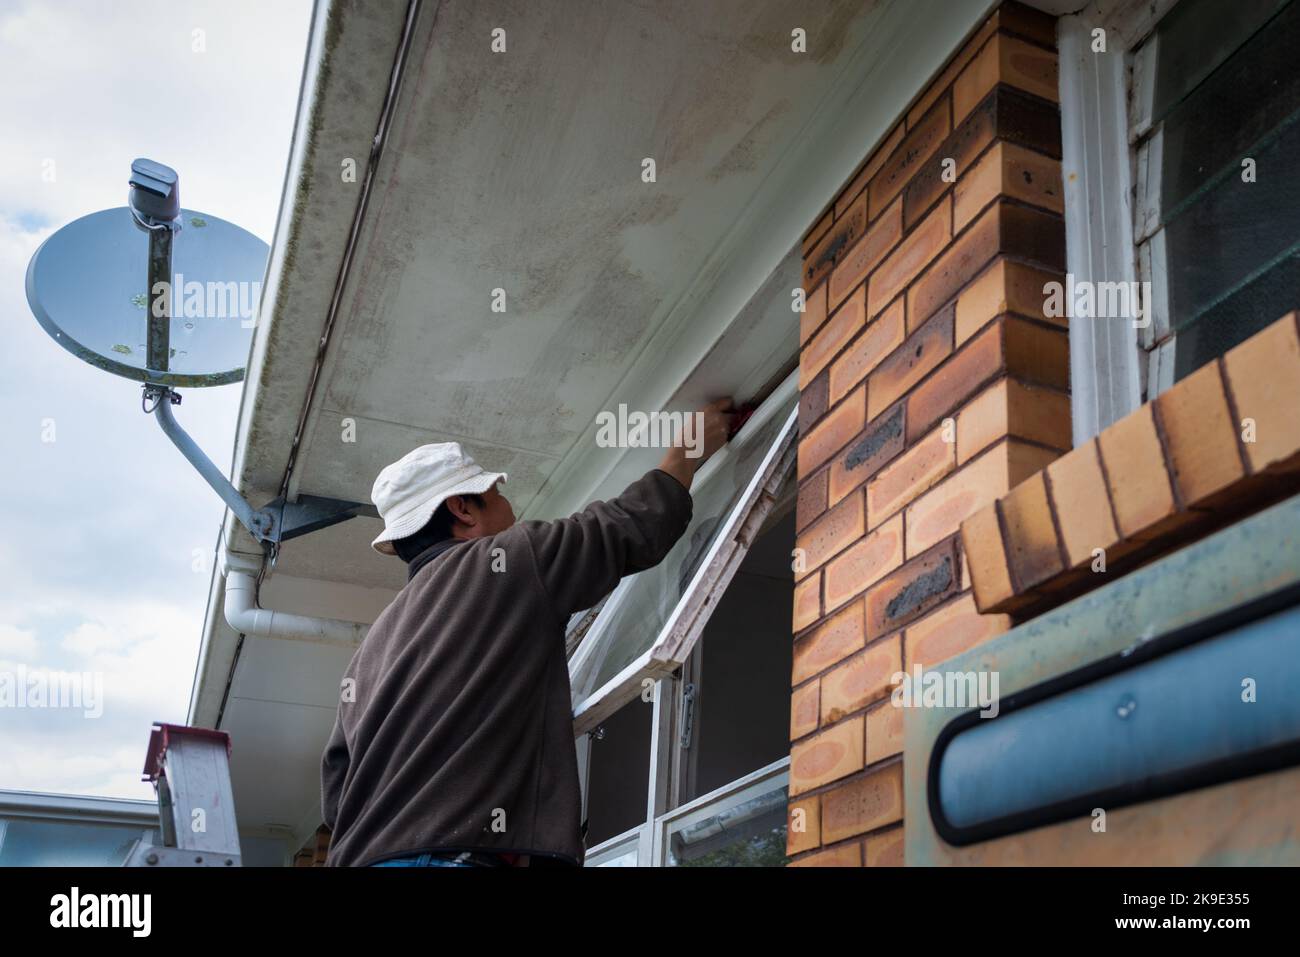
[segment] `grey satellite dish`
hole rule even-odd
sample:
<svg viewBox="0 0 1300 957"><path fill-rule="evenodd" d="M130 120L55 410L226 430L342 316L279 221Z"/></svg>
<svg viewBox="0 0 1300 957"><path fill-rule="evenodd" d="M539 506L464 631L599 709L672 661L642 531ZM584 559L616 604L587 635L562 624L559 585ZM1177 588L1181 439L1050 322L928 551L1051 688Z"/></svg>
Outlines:
<svg viewBox="0 0 1300 957"><path fill-rule="evenodd" d="M33 255L25 277L28 302L39 324L65 349L93 366L144 383L143 406L253 536L273 552L281 541L362 514L376 514L373 506L303 495L291 504L282 497L255 511L177 423L170 408L182 401L174 387L207 387L243 380L269 249L264 242L241 228L216 217L180 207L178 173L148 158L132 162L127 207L103 210L75 220L49 237Z"/></svg>
<svg viewBox="0 0 1300 957"><path fill-rule="evenodd" d="M150 294L150 277L145 265L150 242L128 206L96 212L71 222L49 237L31 258L26 277L27 299L38 322L59 344L79 358L99 368L134 380L178 387L214 386L237 382L243 379L269 247L246 230L209 214L190 210L180 210L180 231L172 235L172 292L170 305ZM150 313L170 306L166 363L150 361L148 346Z"/></svg>

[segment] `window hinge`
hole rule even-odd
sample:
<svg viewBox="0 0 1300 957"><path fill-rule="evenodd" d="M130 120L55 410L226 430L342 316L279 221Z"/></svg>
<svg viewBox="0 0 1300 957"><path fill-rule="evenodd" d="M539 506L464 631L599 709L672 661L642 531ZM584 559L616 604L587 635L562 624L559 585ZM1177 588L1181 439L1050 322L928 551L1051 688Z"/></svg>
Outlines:
<svg viewBox="0 0 1300 957"><path fill-rule="evenodd" d="M679 744L682 749L688 749L691 745L693 729L693 719L696 691L696 687L694 683L689 682L684 685L682 695L682 729Z"/></svg>

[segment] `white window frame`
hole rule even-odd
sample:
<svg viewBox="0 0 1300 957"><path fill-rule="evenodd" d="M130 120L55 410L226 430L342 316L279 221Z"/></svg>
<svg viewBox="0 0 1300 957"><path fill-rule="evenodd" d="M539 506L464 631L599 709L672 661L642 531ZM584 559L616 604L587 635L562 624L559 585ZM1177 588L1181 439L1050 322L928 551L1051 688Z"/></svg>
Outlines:
<svg viewBox="0 0 1300 957"><path fill-rule="evenodd" d="M669 834L674 826L685 826L720 814L731 808L779 788L785 788L788 795L790 759L788 755L779 759L672 810L656 807L647 821L604 841L588 850L585 855L584 867L614 866L668 867ZM652 806L657 789L652 766L650 790ZM621 864L613 863L634 855L633 861Z"/></svg>
<svg viewBox="0 0 1300 957"><path fill-rule="evenodd" d="M680 804L687 757L681 745L684 710L682 697L685 680L672 672L655 681L652 707L645 820L640 824L587 850L585 866L602 866L627 855L631 847L636 847L636 866L666 866L668 826L691 815L691 820L711 816L775 786L788 787L788 755L684 804ZM797 408L770 453L784 449L777 466L768 461L759 469L752 486L771 473L762 484L763 496L744 495L732 515L742 514L744 520L737 525L729 521L726 535L721 534L662 633L673 634L672 622L689 617L682 611L688 604L696 608L692 616L698 620L695 638L717 602L711 599L699 607L700 599L717 597L729 584L733 573L770 512L782 479L793 466L794 443L788 443L790 427L797 419ZM579 728L574 722L584 820L588 816L589 765L592 728ZM694 638L681 653L684 665L691 665L690 653L696 645ZM605 607L614 607L615 592ZM723 549L724 540L732 544Z"/></svg>
<svg viewBox="0 0 1300 957"><path fill-rule="evenodd" d="M1172 379L1172 363L1159 364L1167 349L1152 348L1161 340L1160 322L1167 332L1162 263L1140 264L1135 236L1135 183L1150 164L1140 169L1133 147L1136 111L1130 115L1129 96L1135 51L1178 0L1093 0L1083 11L1058 19L1063 172L1068 271L1076 281L1133 283L1141 276L1152 282L1153 302L1146 304L1146 326L1114 319L1072 320L1069 324L1074 445L1080 445L1117 420L1131 413ZM1094 29L1105 30L1106 53L1093 53ZM1148 57L1138 63L1139 71L1154 64ZM1143 182L1141 196L1150 195L1150 184Z"/></svg>
<svg viewBox="0 0 1300 957"><path fill-rule="evenodd" d="M673 610L653 645L599 688L574 704L575 735L590 731L639 693L646 678L658 679L670 674L684 664L716 603L710 599L725 589L746 553L754 534L769 512L781 483L793 466L798 414L796 369L765 400L746 423L737 439L743 441L745 434L758 429L794 402L778 435L731 513L727 516L682 597ZM609 597L600 613L591 622L569 661L570 676L575 675L598 646L635 581L634 576L624 579ZM694 481L701 486L707 483L725 460L730 449L723 448L701 468Z"/></svg>
<svg viewBox="0 0 1300 957"><path fill-rule="evenodd" d="M668 867L669 832L675 826L686 826L711 817L717 816L728 808L740 805L780 787L786 789L788 795L790 759L788 755L768 765L742 777L656 818L649 829L650 856L654 866Z"/></svg>
<svg viewBox="0 0 1300 957"><path fill-rule="evenodd" d="M633 859L631 866L643 866L640 857L641 834L648 827L643 824L615 836L588 850L585 855L584 866L589 867L614 866L630 866L626 864L614 864L631 854Z"/></svg>

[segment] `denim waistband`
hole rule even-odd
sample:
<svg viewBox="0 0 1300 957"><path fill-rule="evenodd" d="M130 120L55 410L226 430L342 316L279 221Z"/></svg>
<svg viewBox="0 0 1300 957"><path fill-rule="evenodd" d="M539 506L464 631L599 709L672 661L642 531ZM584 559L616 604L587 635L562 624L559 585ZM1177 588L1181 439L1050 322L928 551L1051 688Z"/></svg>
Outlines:
<svg viewBox="0 0 1300 957"><path fill-rule="evenodd" d="M395 866L418 867L428 866L447 867L502 867L507 866L505 862L494 855L480 852L427 852L422 854L390 858L376 863L370 866Z"/></svg>

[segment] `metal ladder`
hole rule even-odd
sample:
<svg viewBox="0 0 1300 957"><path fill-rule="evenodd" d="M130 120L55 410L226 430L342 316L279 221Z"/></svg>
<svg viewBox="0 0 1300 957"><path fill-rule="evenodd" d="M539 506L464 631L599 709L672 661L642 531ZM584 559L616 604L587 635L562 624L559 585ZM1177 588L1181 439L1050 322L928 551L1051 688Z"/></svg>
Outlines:
<svg viewBox="0 0 1300 957"><path fill-rule="evenodd" d="M162 845L154 845L145 838L135 843L122 866L131 867L241 867L240 846L229 770L230 738L227 732L160 723L152 727L143 775L154 784L158 802Z"/></svg>

